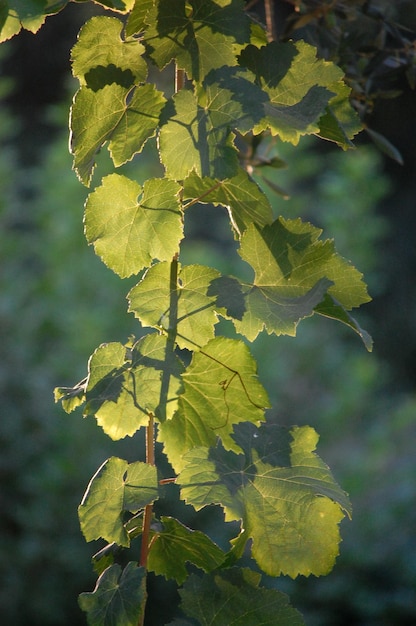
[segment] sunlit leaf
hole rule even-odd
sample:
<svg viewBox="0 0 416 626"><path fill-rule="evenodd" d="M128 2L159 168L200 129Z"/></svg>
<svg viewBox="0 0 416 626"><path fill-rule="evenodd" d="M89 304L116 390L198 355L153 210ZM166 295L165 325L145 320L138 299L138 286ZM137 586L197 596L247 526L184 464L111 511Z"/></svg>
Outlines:
<svg viewBox="0 0 416 626"><path fill-rule="evenodd" d="M118 18L101 16L97 16L87 21L80 31L77 42L71 51L72 69L74 76L78 78L82 86L86 85L93 89L105 86L96 79L100 74L105 77L105 72L110 68L108 81L117 82L117 75L127 81L127 87L145 81L147 74L147 65L142 56L144 52L144 46L133 38L124 40L120 37L123 29L123 23Z"/></svg>
<svg viewBox="0 0 416 626"><path fill-rule="evenodd" d="M129 293L129 310L141 321L142 325L165 329L167 331L171 330L171 326L176 329L175 334L178 347L196 350L214 337L214 328L218 320L214 307L215 297L208 295L210 285L220 274L215 270L204 266L194 265L179 268L177 291L173 296L170 289L170 263L158 263L150 268L139 283ZM172 321L171 316L172 304L177 310L177 318ZM175 299L174 306L171 298Z"/></svg>
<svg viewBox="0 0 416 626"><path fill-rule="evenodd" d="M320 118L326 114L328 105L333 106L336 111L342 113L342 118L337 123L337 128L342 127L335 140L347 139L360 129L356 115L348 103L348 91L342 81L343 73L336 65L316 57L316 49L303 41L281 43L273 42L260 48L250 45L240 54L241 63L255 74L260 85L268 95L270 100L265 106L265 118L254 127L254 133L259 133L269 128L273 134L296 145L302 135L316 133L320 130ZM322 133L325 134L325 123L322 121Z"/></svg>
<svg viewBox="0 0 416 626"><path fill-rule="evenodd" d="M186 2L173 2L169 0L156 0L154 4L154 9L150 11L146 19L149 25L144 38L150 55L160 68L166 66L174 58L179 68L185 70L190 78L200 82L211 69L227 65L236 65L234 44L248 42L250 35L249 21L243 10L243 3L239 0L190 0Z"/></svg>
<svg viewBox="0 0 416 626"><path fill-rule="evenodd" d="M232 221L238 233L243 232L248 225L253 222L263 226L272 221L272 210L267 197L243 169L239 169L237 175L231 179L219 180L198 177L194 172L184 181L184 199L197 199L201 202L224 206L229 210Z"/></svg>
<svg viewBox="0 0 416 626"><path fill-rule="evenodd" d="M183 455L194 446L212 446L220 438L227 449L240 450L232 436L234 425L242 421L258 423L264 419L264 409L269 406L268 397L256 374L256 364L247 347L242 341L219 337L212 340L198 352L194 353L192 361L182 377L184 388L179 398L178 410L174 417L160 425L159 438L163 443L170 462L177 472L183 465Z"/></svg>
<svg viewBox="0 0 416 626"><path fill-rule="evenodd" d="M176 358L167 360L166 355L166 337L156 334L150 334L137 341L131 350L118 343L104 344L95 351L89 362L89 377L86 392L86 400L85 415L94 415L104 432L114 440L133 435L140 428L148 424L150 414L170 417L176 409L180 386L181 362Z"/></svg>
<svg viewBox="0 0 416 626"><path fill-rule="evenodd" d="M111 174L103 179L102 184L91 193L87 200L85 214L85 230L88 242L93 245L97 255L101 257L104 263L122 278L137 273L145 267L149 267L154 259L165 260L171 259L177 251L183 235L182 217L178 198L179 186L173 181L166 179L148 179L142 188L136 182L118 174Z"/></svg>
<svg viewBox="0 0 416 626"><path fill-rule="evenodd" d="M236 427L235 439L243 453L226 452L219 446L210 450L203 448L191 450L185 455L182 470L177 481L181 486L181 494L185 501L198 509L211 503L222 504L228 521L242 519L242 526L253 541L252 554L261 569L271 575L320 575L328 573L333 566L338 550L340 539L338 526L345 513L350 514L350 504L346 495L335 482L328 468L314 452L319 437L311 427L294 428L289 431L266 426L259 429L248 423Z"/></svg>
<svg viewBox="0 0 416 626"><path fill-rule="evenodd" d="M110 457L97 471L90 482L78 510L81 528L87 541L103 538L109 543L114 542L123 546L130 546L130 540L124 524L124 512L136 513L158 497L157 471L155 466L141 462L135 462L130 464L125 460L115 457Z"/></svg>

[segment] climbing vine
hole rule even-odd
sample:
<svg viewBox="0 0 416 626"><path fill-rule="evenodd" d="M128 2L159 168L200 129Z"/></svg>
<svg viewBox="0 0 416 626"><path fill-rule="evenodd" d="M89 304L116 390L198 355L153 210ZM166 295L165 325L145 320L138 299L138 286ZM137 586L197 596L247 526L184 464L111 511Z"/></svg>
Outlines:
<svg viewBox="0 0 416 626"><path fill-rule="evenodd" d="M315 227L301 220L276 217L260 182L264 173L282 165L277 152L280 140L297 145L302 136L314 135L348 149L362 126L349 101L350 91L338 66L318 58L314 47L302 41L279 43L272 38L270 3L266 2L266 26L251 18L242 0L120 0L100 3L112 13L93 17L84 24L71 54L72 71L79 84L70 112L71 149L74 169L82 184L92 188L85 205L85 236L105 265L122 279L136 274L138 283L128 292L128 309L137 319L139 337L100 345L89 359L87 377L75 386L55 389L55 398L68 413L79 407L114 441L145 431L145 448L133 463L114 456L106 460L92 477L78 510L84 539L105 542L92 559L98 577L96 589L81 594L79 601L92 626L146 624L147 577L149 572L176 581L180 596L179 612L170 624L269 624L296 625L304 622L285 594L263 586L260 571L269 576L327 575L338 554L340 520L352 514L349 499L315 451L319 435L310 427L281 428L267 421L268 395L257 376L257 367L249 346L260 333L295 335L299 321L314 314L331 318L349 326L371 350L371 339L350 314L353 309L370 300L361 275ZM209 214L212 205L222 207L228 218L241 262L241 275L231 276L201 264L185 265L181 255L188 209L196 205L199 212ZM235 529L227 547L218 545L208 532L193 529L172 515L159 515L156 505L172 492L196 511L212 506L221 508L225 526ZM116 171L102 178L95 156L105 145L116 169L137 157L152 138L164 175L143 182ZM64 8L66 1L17 4L9 0L2 14L2 39L17 34L22 26L36 32L48 14ZM223 318L231 328L226 336L215 330Z"/></svg>

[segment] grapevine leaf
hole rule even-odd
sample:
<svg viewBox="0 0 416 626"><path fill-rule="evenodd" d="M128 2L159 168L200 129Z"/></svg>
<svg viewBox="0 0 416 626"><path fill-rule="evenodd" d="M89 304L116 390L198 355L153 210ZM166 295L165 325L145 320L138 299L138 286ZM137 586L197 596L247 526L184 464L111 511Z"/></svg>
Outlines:
<svg viewBox="0 0 416 626"><path fill-rule="evenodd" d="M325 115L328 104L333 103L333 113L342 113L343 138L358 131L357 118L351 107L347 106L347 95L342 79L343 73L335 64L316 58L316 48L302 41L281 43L273 42L260 48L250 45L242 51L240 58L241 64L253 72L262 88L268 95L270 100L265 106L265 117L253 129L256 134L270 128L273 135L279 135L282 140L292 142L295 146L302 135L316 133L320 130L320 118ZM323 135L328 120L322 122Z"/></svg>
<svg viewBox="0 0 416 626"><path fill-rule="evenodd" d="M137 567L137 563L130 561L122 571L120 564L115 564L105 569L98 579L94 591L80 594L79 599L80 608L88 614L88 625L93 626L136 626L141 622L141 617L144 612L146 597L146 570L142 567Z"/></svg>
<svg viewBox="0 0 416 626"><path fill-rule="evenodd" d="M71 129L71 150L74 156L74 168L81 181L88 186L90 182L95 161L95 156L105 142L110 140L110 151L115 165L119 166L129 160L143 149L145 142L154 135L165 100L162 94L149 84L136 87L132 94L125 85L114 83L105 85L96 91L85 86L77 92L72 106L70 123Z"/></svg>
<svg viewBox="0 0 416 626"><path fill-rule="evenodd" d="M124 460L116 457L112 457L103 463L91 480L78 509L81 529L87 541L103 538L109 543L114 542L123 546L130 546L130 539L123 522L125 512L136 513L155 500L158 496L157 470L155 466L141 462L136 462L129 464Z"/></svg>
<svg viewBox="0 0 416 626"><path fill-rule="evenodd" d="M340 81L331 85L331 90L337 93L330 101L324 114L319 121L319 130L317 134L324 139L335 142L345 150L354 146L351 140L356 134L362 130L362 124L358 115L352 107L350 103L350 96L351 90L344 82Z"/></svg>
<svg viewBox="0 0 416 626"><path fill-rule="evenodd" d="M177 358L166 361L166 338L156 334L150 334L141 339L129 350L117 343L104 344L95 351L89 362L89 376L86 394L86 402L85 415L94 415L106 434L114 440L133 435L142 426L147 425L150 413L157 415L166 410L169 418L177 407L177 398L180 388L181 363ZM166 389L166 380L170 383L162 396L162 387Z"/></svg>
<svg viewBox="0 0 416 626"><path fill-rule="evenodd" d="M263 117L263 105L268 96L253 82L253 76L244 69L236 67L225 67L210 72L198 89L197 97L189 90L182 91L176 95L166 108L160 133L160 154L168 175L177 180L183 180L194 169L199 176L208 176L219 179L230 178L238 174L238 154L233 145L233 136L229 129L236 129L243 133L248 132L256 121Z"/></svg>
<svg viewBox="0 0 416 626"><path fill-rule="evenodd" d="M264 408L269 406L268 396L256 376L256 364L247 347L242 341L219 337L212 340L198 352L194 353L191 364L182 376L184 388L179 398L178 410L172 419L161 424L159 430L159 439L164 443L165 451L176 472L183 467L183 455L194 446L213 446L219 436L227 449L241 450L232 437L233 425L243 420L258 423L264 419Z"/></svg>
<svg viewBox="0 0 416 626"><path fill-rule="evenodd" d="M373 345L373 341L368 332L361 328L357 321L350 315L350 313L333 298L327 293L324 300L317 305L315 312L327 317L341 322L347 325L355 331L361 338L368 351L371 352Z"/></svg>
<svg viewBox="0 0 416 626"><path fill-rule="evenodd" d="M214 128L209 117L209 112L199 105L193 93L188 90L180 90L167 105L160 132L160 156L168 176L176 180L184 180L193 169L198 175L225 178L235 176L238 170L238 154L234 146L232 136L228 127Z"/></svg>
<svg viewBox="0 0 416 626"><path fill-rule="evenodd" d="M244 170L239 169L237 175L231 179L217 180L206 178L202 179L193 172L184 182L184 199L197 199L201 202L228 207L236 232L240 233L244 231L250 223L254 222L262 226L272 222L272 211L268 198Z"/></svg>
<svg viewBox="0 0 416 626"><path fill-rule="evenodd" d="M147 79L147 65L142 56L145 50L143 45L133 38L123 41L120 36L124 25L118 18L112 17L98 16L91 19L83 26L79 34L77 42L73 48L71 55L73 75L78 78L81 84L96 90L111 82L118 82L117 78L123 80L122 84L128 88ZM105 77L105 83L100 82L99 76Z"/></svg>
<svg viewBox="0 0 416 626"><path fill-rule="evenodd" d="M176 341L179 347L194 350L214 337L214 328L218 319L213 307L215 300L215 296L208 296L209 285L220 275L216 270L204 266L192 265L179 268L176 331ZM128 293L129 303L129 309L140 321L142 325L169 330L171 302L170 283L170 263L158 263L150 268L139 283Z"/></svg>
<svg viewBox="0 0 416 626"><path fill-rule="evenodd" d="M184 468L176 481L181 485L181 497L197 509L211 502L218 503L226 486L228 493L222 502L227 520L240 519L247 534L253 540L252 553L260 568L269 575L276 576L283 574L293 577L300 575L322 575L328 573L333 566L337 554L340 539L338 526L345 513L350 514L350 504L346 495L335 482L328 468L314 452L318 438L316 432L310 427L294 428L288 433L282 429L271 439L268 425L258 429L247 423L237 426L235 438L244 453L237 455L231 451L227 452L218 445L215 449L195 449L187 453L184 460Z"/></svg>
<svg viewBox="0 0 416 626"><path fill-rule="evenodd" d="M154 9L149 12L147 19L149 26L146 31L144 40L150 56L161 69L174 59L180 69L184 69L190 78L200 82L211 69L227 65L231 66L236 65L234 46L237 43L243 44L249 40L250 34L249 21L243 10L243 3L239 0L189 0L189 2L171 2L171 0L157 0L154 4Z"/></svg>
<svg viewBox="0 0 416 626"><path fill-rule="evenodd" d="M201 578L193 574L189 577L184 586L179 592L182 599L180 606L186 616L193 618L199 626L225 626L231 624L238 626L275 626L279 624L294 626L304 626L304 621L299 612L292 607L286 594L276 590L260 587L260 575L248 569L232 568L213 574L205 574Z"/></svg>
<svg viewBox="0 0 416 626"><path fill-rule="evenodd" d="M159 121L160 114L166 101L162 93L157 90L153 84L146 84L135 89L130 99L124 114L111 136L109 148L112 159L116 167L120 166L130 160L136 154L141 152L147 140L155 134Z"/></svg>
<svg viewBox="0 0 416 626"><path fill-rule="evenodd" d="M54 389L54 398L55 402L61 401L63 409L68 413L70 413L85 402L85 394L87 379L84 379L71 388L67 387L58 387Z"/></svg>
<svg viewBox="0 0 416 626"><path fill-rule="evenodd" d="M148 569L158 575L162 575L168 579L174 579L178 584L182 584L188 576L186 562L192 563L206 572L212 571L220 566L224 559L224 553L207 535L202 532L189 529L178 521L169 517L162 517L163 530L157 533L152 541L148 559Z"/></svg>
<svg viewBox="0 0 416 626"><path fill-rule="evenodd" d="M153 0L135 0L134 5L128 17L126 25L126 35L129 36L139 33L146 28L146 20L148 11L153 7Z"/></svg>
<svg viewBox="0 0 416 626"><path fill-rule="evenodd" d="M254 285L240 288L244 298L245 310L242 319L234 319L235 328L252 342L265 327L268 333L295 335L297 323L303 318L312 314L315 308L324 298L326 291L348 310L370 300L361 274L347 261L337 254L331 240L322 241L318 239L322 231L300 220L287 220L280 218L271 225L266 225L262 230L255 225L250 225L243 234L241 239L240 256L253 267L255 274ZM233 303L227 304L227 292L220 279L212 289L216 289L221 306L229 309Z"/></svg>
<svg viewBox="0 0 416 626"><path fill-rule="evenodd" d="M175 182L164 179L150 179L145 182L143 189L134 181L120 175L113 174L104 178L101 186L97 187L89 196L86 203L85 220L85 231L88 242L93 245L97 255L101 257L105 264L121 277L127 277L151 265L153 259L167 260L172 258L177 251L183 233L182 218L178 198L179 187Z"/></svg>
<svg viewBox="0 0 416 626"><path fill-rule="evenodd" d="M31 32L36 33L44 23L47 16L58 12L66 6L68 0L2 0L0 7L0 43L19 33L22 28Z"/></svg>

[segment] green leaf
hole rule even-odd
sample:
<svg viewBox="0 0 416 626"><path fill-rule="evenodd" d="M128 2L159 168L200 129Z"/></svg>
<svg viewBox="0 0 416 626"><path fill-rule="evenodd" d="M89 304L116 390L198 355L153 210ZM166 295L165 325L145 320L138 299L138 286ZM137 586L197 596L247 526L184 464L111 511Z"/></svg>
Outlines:
<svg viewBox="0 0 416 626"><path fill-rule="evenodd" d="M126 28L126 35L129 36L139 33L146 29L146 20L148 11L153 7L153 0L135 0L134 5L127 19Z"/></svg>
<svg viewBox="0 0 416 626"><path fill-rule="evenodd" d="M0 7L0 43L19 33L22 28L31 32L36 33L44 23L47 16L58 12L67 5L68 0L2 0Z"/></svg>
<svg viewBox="0 0 416 626"><path fill-rule="evenodd" d="M180 69L184 69L189 77L200 82L211 69L227 65L236 65L234 44L242 44L249 41L250 35L249 21L244 12L242 0L194 0L174 2L170 0L156 0L154 4L154 9L148 13L147 21L149 25L144 40L151 57L161 69L174 59Z"/></svg>
<svg viewBox="0 0 416 626"><path fill-rule="evenodd" d="M184 182L184 199L196 199L200 202L223 206L228 208L232 222L236 231L240 234L253 222L263 226L272 221L272 211L269 201L263 192L244 170L239 169L237 175L231 179L219 180L208 178L201 178L193 172Z"/></svg>
<svg viewBox="0 0 416 626"><path fill-rule="evenodd" d="M269 97L269 101L265 106L265 117L253 128L256 134L269 128L273 135L279 135L283 141L288 141L296 145L302 135L316 133L320 130L320 119L325 113L328 105L333 102L333 113L343 111L344 138L357 124L357 118L351 107L347 108L347 98L344 85L342 81L343 73L336 65L316 57L316 48L302 41L280 43L272 42L260 48L250 45L241 52L240 63L251 70L255 74L259 84Z"/></svg>
<svg viewBox="0 0 416 626"><path fill-rule="evenodd" d="M287 596L280 591L259 587L260 575L247 569L232 568L214 574L206 574L201 578L192 574L179 592L182 599L181 608L186 616L193 618L200 626L259 626L275 626L279 624L290 626L303 626L304 622L300 613L291 606Z"/></svg>
<svg viewBox="0 0 416 626"><path fill-rule="evenodd" d="M186 563L191 563L206 572L212 571L220 566L224 559L224 553L207 535L202 532L189 529L178 521L169 517L162 517L163 530L156 533L152 541L148 559L148 569L158 575L162 575L168 579L174 579L178 584L182 584L188 576L188 572L186 568Z"/></svg>
<svg viewBox="0 0 416 626"><path fill-rule="evenodd" d="M107 71L109 75L105 84L112 82L118 82L117 78L124 80L123 85L127 81L126 87L130 88L134 84L145 81L147 76L147 65L142 56L145 50L143 45L138 41L132 38L124 40L120 37L124 26L119 18L100 16L92 18L86 22L80 31L77 42L72 49L71 55L73 75L79 79L80 83L93 89L103 87L97 79L100 75L100 67L102 76ZM111 81L111 77L117 80Z"/></svg>
<svg viewBox="0 0 416 626"><path fill-rule="evenodd" d="M82 610L88 614L88 626L137 626L145 609L146 593L146 570L142 567L137 567L137 563L130 561L122 571L119 564L111 565L102 573L93 592L83 593L79 595L79 604Z"/></svg>
<svg viewBox="0 0 416 626"><path fill-rule="evenodd" d="M255 225L248 226L241 239L240 256L253 267L255 274L254 285L241 288L241 294L244 298L244 315L234 320L235 328L252 342L264 328L269 333L294 335L299 320L312 314L315 308L323 299L327 292L338 301L341 306L348 310L370 300L361 274L347 261L337 254L331 240L322 241L318 239L322 231L300 220L287 220L280 218L271 225L266 225L262 230ZM232 303L227 305L227 290L219 280L214 287L219 297L218 304L230 310Z"/></svg>
<svg viewBox="0 0 416 626"><path fill-rule="evenodd" d="M177 480L184 500L198 509L211 503L222 503L228 521L241 519L244 530L253 541L252 553L260 568L269 575L276 576L283 574L293 577L300 575L320 575L328 573L333 566L338 550L340 539L338 526L345 513L350 514L350 504L346 495L335 482L328 468L314 452L318 438L316 432L310 427L294 428L289 431L266 425L259 429L248 423L236 426L235 439L244 453L237 455L218 446L214 449L194 449L187 453L184 459L184 468Z"/></svg>
<svg viewBox="0 0 416 626"><path fill-rule="evenodd" d="M368 351L371 352L373 345L373 341L368 332L361 328L357 321L351 316L349 312L327 293L323 301L316 306L315 312L332 319L342 322L354 330L361 338Z"/></svg>
<svg viewBox="0 0 416 626"><path fill-rule="evenodd" d="M253 81L254 77L244 69L236 67L224 67L220 69L211 71L198 88L196 96L189 90L183 90L174 96L167 106L163 115L163 123L160 133L160 155L169 176L177 180L185 179L193 169L200 177L210 177L222 180L238 175L238 154L234 147L232 129L245 133L251 129L254 123L263 117L263 103L268 97Z"/></svg>
<svg viewBox="0 0 416 626"><path fill-rule="evenodd" d="M268 396L256 376L256 364L247 347L242 341L219 337L212 340L198 352L194 353L191 363L182 377L184 388L179 398L178 410L174 417L159 426L159 440L164 443L165 451L176 472L183 468L183 455L194 446L212 446L220 438L227 449L241 450L232 437L234 425L244 420L258 423L264 419L264 409L269 406Z"/></svg>
<svg viewBox="0 0 416 626"><path fill-rule="evenodd" d="M130 539L124 525L124 512L136 513L155 500L158 496L157 468L147 463L137 462L129 464L124 460L116 457L112 457L103 463L91 480L78 509L81 529L87 541L103 538L109 543L114 542L123 546L130 546Z"/></svg>
<svg viewBox="0 0 416 626"><path fill-rule="evenodd" d="M321 138L336 142L343 149L354 147L351 140L354 136L362 130L362 124L358 115L352 107L350 103L350 99L351 89L341 81L330 86L332 91L337 94L330 101L326 111L319 121L319 132L317 133Z"/></svg>
<svg viewBox="0 0 416 626"><path fill-rule="evenodd" d="M105 142L110 140L109 148L114 164L120 166L142 150L146 141L154 135L159 122L159 115L166 99L150 84L136 87L132 92L123 84L104 84L98 91L83 86L76 94L71 110L70 124L71 130L71 151L74 156L74 168L81 181L88 186L90 182L95 162L95 156ZM104 82L110 78L105 75L95 79Z"/></svg>
<svg viewBox="0 0 416 626"><path fill-rule="evenodd" d="M85 230L88 243L93 244L96 253L108 267L123 278L139 272L145 267L149 267L154 259L165 260L171 259L177 251L183 235L182 216L178 199L179 186L175 182L164 179L148 179L142 188L135 182L124 176L113 174L104 178L101 185L87 198L85 216Z"/></svg>
<svg viewBox="0 0 416 626"><path fill-rule="evenodd" d="M214 328L218 319L213 307L216 298L207 294L212 281L219 277L219 272L208 267L196 265L186 266L181 269L179 264L177 299L176 342L180 348L197 349L214 337ZM149 326L169 331L171 302L170 283L170 263L158 263L150 268L139 283L128 293L129 303L129 309L140 321L143 326Z"/></svg>
<svg viewBox="0 0 416 626"><path fill-rule="evenodd" d="M87 379L84 379L71 388L67 387L58 387L54 389L54 398L55 402L61 401L63 409L68 413L70 413L85 402L85 394Z"/></svg>
<svg viewBox="0 0 416 626"><path fill-rule="evenodd" d="M156 334L150 334L141 339L129 350L117 343L104 344L95 351L89 362L89 376L86 394L87 402L84 415L94 415L106 434L114 440L133 435L139 428L148 424L150 414L171 416L177 408L177 398L181 387L180 376L183 368L178 358L166 360L166 337ZM165 391L163 396L162 387Z"/></svg>
<svg viewBox="0 0 416 626"><path fill-rule="evenodd" d="M238 173L238 154L233 143L233 138L228 127L214 128L209 117L209 110L199 106L195 96L190 90L180 90L167 105L160 133L159 143L161 160L166 169L166 175L176 180L184 180L193 169L200 176L209 176L221 178L232 177Z"/></svg>

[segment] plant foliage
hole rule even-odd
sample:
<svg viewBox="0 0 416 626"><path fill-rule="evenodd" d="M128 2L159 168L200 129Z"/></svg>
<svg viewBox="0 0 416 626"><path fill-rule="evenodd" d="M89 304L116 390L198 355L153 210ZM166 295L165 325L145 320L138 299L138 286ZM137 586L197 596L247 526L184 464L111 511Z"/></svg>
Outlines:
<svg viewBox="0 0 416 626"><path fill-rule="evenodd" d="M54 395L68 413L81 405L113 441L132 436L142 428L146 431L146 460L129 463L114 456L105 461L91 480L79 508L80 527L87 541L101 539L107 544L94 559L99 576L95 590L79 597L91 626L145 624L147 572L154 572L181 585L181 612L171 624L302 624L302 619L283 593L262 587L257 569L271 576L321 575L330 572L338 553L340 520L352 512L348 498L315 451L318 437L312 427L277 429L266 421L269 398L256 373L256 364L248 346L263 330L274 335L295 335L298 322L314 313L339 320L357 332L370 350L371 339L352 317L351 310L370 300L360 273L337 253L332 241L321 239L322 231L298 219L274 218L271 203L251 175L258 165L255 155L265 136L297 145L302 135L317 135L347 149L361 126L339 67L316 57L316 48L304 42L275 43L267 30L251 20L241 0L142 0L100 4L125 16L96 16L86 22L72 51L72 70L80 85L70 110L71 148L75 172L86 186L95 185L85 204L85 236L105 265L121 278L137 275L138 282L128 293L129 309L139 321L141 338L100 345L89 359L87 377L72 388L57 388ZM187 210L198 203L200 212L209 212L211 203L224 208L243 263L240 276L224 275L215 268L181 263L181 244L186 236ZM157 513L156 505L175 482L183 500L196 510L217 505L235 532L228 546L218 546L209 534L189 528L178 519ZM116 168L132 160L155 135L164 175L141 184L119 173L111 173L96 184L96 155L106 145ZM8 4L2 14L4 39L18 32L21 26L35 32L47 14L60 9L66 3L33 2ZM127 548L140 544L140 559L118 561L115 546ZM174 64L175 86L163 79L163 69ZM232 337L215 332L220 321L228 320ZM251 159L238 147L244 142L251 146ZM248 559L253 569L242 565Z"/></svg>

